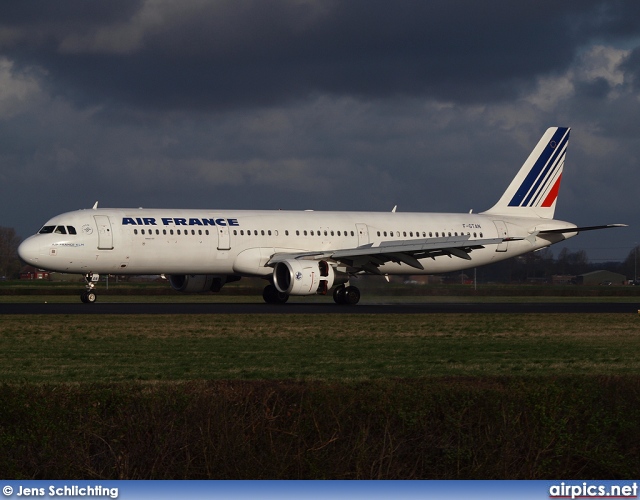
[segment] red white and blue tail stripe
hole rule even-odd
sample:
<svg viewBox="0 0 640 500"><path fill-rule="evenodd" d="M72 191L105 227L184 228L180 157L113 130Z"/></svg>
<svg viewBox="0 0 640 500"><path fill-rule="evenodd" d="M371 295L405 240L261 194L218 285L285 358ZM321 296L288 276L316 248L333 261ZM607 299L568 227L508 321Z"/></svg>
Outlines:
<svg viewBox="0 0 640 500"><path fill-rule="evenodd" d="M570 128L564 127L552 127L547 130L497 204L485 213L551 219L554 215L556 202L558 195L570 132Z"/></svg>

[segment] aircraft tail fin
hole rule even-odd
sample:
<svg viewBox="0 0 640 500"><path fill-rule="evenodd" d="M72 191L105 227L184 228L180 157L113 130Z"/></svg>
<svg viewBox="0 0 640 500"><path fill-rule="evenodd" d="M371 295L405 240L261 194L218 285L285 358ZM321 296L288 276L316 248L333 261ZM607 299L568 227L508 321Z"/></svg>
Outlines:
<svg viewBox="0 0 640 500"><path fill-rule="evenodd" d="M483 213L492 214L553 219L558 195L570 132L570 128L564 127L550 127L544 134L498 202L490 209Z"/></svg>

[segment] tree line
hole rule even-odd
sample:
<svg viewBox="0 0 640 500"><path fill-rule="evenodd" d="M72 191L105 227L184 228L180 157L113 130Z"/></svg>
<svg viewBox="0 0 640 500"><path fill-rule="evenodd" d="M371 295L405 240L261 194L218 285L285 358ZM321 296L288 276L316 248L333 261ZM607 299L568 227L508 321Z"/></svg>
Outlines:
<svg viewBox="0 0 640 500"><path fill-rule="evenodd" d="M554 256L554 252L548 248L479 268L477 272L478 281L485 282L529 282L536 281L540 282L551 281L552 276L577 276L599 270L605 270L624 275L628 280L638 279L634 275L636 271L640 272L640 246L635 246L623 261L591 262L585 250L570 251L567 247L561 249L557 257Z"/></svg>
<svg viewBox="0 0 640 500"><path fill-rule="evenodd" d="M17 254L17 249L22 240L17 234L14 228L4 227L0 226L0 278L13 279L19 278L20 272L22 267L22 263Z"/></svg>

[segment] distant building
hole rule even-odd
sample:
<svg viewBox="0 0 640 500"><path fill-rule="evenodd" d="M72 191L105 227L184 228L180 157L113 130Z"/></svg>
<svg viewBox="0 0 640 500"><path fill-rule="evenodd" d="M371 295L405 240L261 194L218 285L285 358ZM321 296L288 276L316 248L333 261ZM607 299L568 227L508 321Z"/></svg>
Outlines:
<svg viewBox="0 0 640 500"><path fill-rule="evenodd" d="M50 280L50 273L47 271L37 269L31 266L26 266L20 274L20 280Z"/></svg>
<svg viewBox="0 0 640 500"><path fill-rule="evenodd" d="M595 271L577 276L576 279L577 284L586 285L624 285L627 281L626 276L606 270L602 270L598 271Z"/></svg>
<svg viewBox="0 0 640 500"><path fill-rule="evenodd" d="M552 284L555 285L563 285L576 284L576 276L572 275L553 275L552 278Z"/></svg>

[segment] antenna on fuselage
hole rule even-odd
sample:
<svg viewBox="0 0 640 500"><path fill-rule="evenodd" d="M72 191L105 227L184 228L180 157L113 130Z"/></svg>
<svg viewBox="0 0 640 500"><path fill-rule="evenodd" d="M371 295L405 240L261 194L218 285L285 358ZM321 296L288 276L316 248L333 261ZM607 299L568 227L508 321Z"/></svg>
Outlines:
<svg viewBox="0 0 640 500"><path fill-rule="evenodd" d="M392 210L391 212L394 213L396 212L397 206L398 205L395 205Z"/></svg>
<svg viewBox="0 0 640 500"><path fill-rule="evenodd" d="M92 208L93 210L94 208L94 210L98 208L98 201L96 201Z"/></svg>

